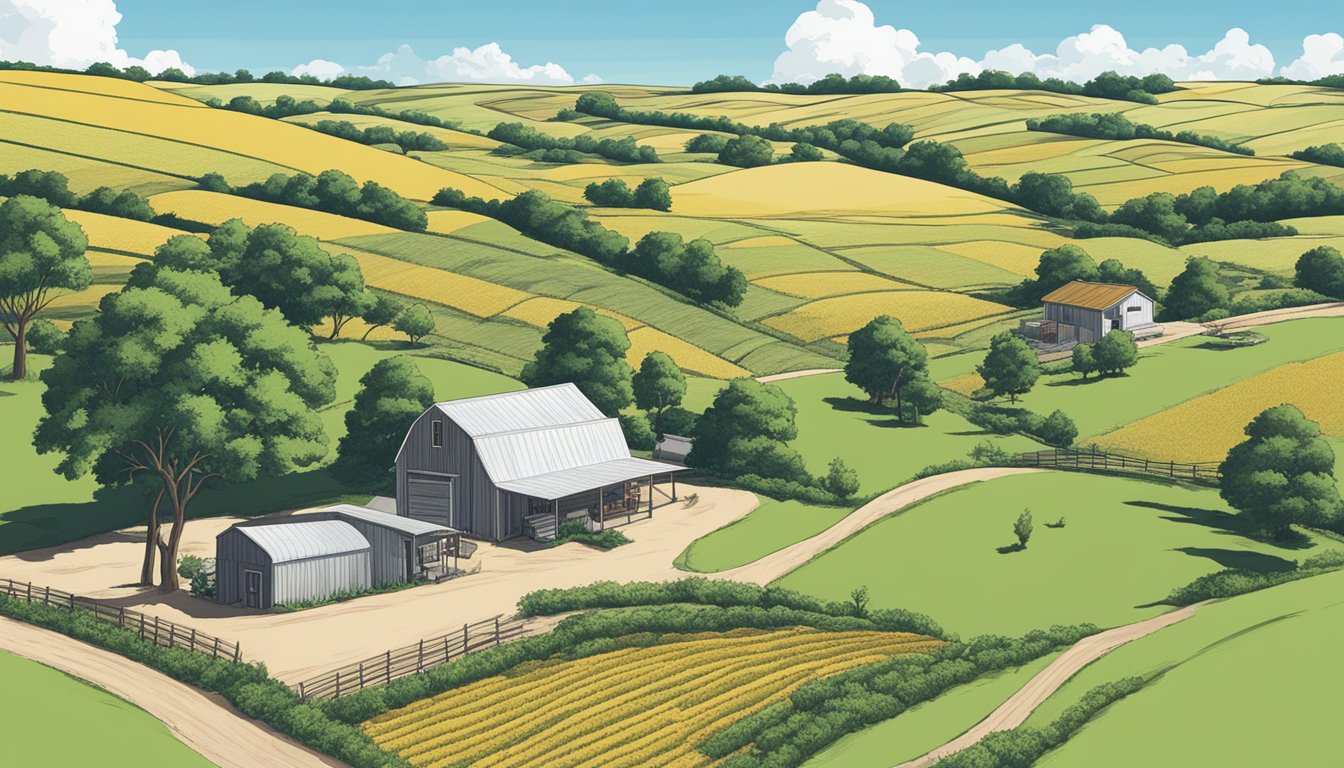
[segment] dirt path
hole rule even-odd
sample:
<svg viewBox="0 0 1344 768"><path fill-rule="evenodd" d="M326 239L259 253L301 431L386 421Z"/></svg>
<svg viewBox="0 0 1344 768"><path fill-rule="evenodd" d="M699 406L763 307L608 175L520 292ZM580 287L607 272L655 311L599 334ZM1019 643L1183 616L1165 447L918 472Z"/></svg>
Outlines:
<svg viewBox="0 0 1344 768"><path fill-rule="evenodd" d="M1138 639L1191 616L1201 604L1195 604L1145 620L1108 630L1081 640L1035 676L992 713L964 734L919 758L900 764L895 768L927 768L942 758L970 747L993 732L1012 729L1024 723L1032 712L1062 685L1084 667L1123 644Z"/></svg>
<svg viewBox="0 0 1344 768"><path fill-rule="evenodd" d="M817 368L815 369L807 369L756 377L757 381L763 383L769 383L815 375L826 374L839 372L843 369L833 368Z"/></svg>
<svg viewBox="0 0 1344 768"><path fill-rule="evenodd" d="M825 531L743 566L707 575L711 577L766 584L786 574L870 524L898 510L942 492L971 483L1012 475L1043 471L1036 469L991 467L964 470L936 475L911 482L885 493L842 519Z"/></svg>
<svg viewBox="0 0 1344 768"><path fill-rule="evenodd" d="M261 765L288 768L340 767L346 764L312 751L264 725L243 716L217 695L208 694L124 657L84 643L64 635L0 616L0 648L89 682L133 703L165 724L176 738L220 768L254 768Z"/></svg>

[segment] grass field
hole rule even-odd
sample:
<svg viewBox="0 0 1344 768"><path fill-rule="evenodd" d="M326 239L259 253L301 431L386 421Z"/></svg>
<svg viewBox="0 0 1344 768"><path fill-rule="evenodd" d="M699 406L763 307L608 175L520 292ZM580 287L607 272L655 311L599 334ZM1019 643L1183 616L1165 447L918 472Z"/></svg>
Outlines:
<svg viewBox="0 0 1344 768"><path fill-rule="evenodd" d="M61 766L98 765L110 768L149 768L157 766L180 768L209 768L212 764L178 740L161 722L132 704L97 687L30 660L0 650L0 720L3 724L5 759L13 765L40 765ZM72 734L70 725L78 724L78 735Z"/></svg>
<svg viewBox="0 0 1344 768"><path fill-rule="evenodd" d="M30 379L22 382L0 381L0 422L6 425L9 436L0 452L7 491L0 505L0 555L51 545L141 522L147 500L131 489L100 490L90 477L68 481L54 472L58 456L36 454L29 441L41 413L39 371L48 365L50 357L30 356ZM353 493L362 504L370 494L358 488L348 488L319 469L294 475L205 491L190 510L195 517L217 514L253 514L321 503ZM360 378L378 361L395 353L361 344L348 342L321 345L338 368L336 400L320 412L332 453L345 430L344 415L351 406ZM434 384L439 401L521 388L521 383L501 375L446 360L416 357L417 366ZM0 354L9 354L12 348L0 345Z"/></svg>
<svg viewBox="0 0 1344 768"><path fill-rule="evenodd" d="M760 506L746 517L693 542L676 560L677 567L694 572L715 572L747 564L799 541L821 532L845 517L851 510L847 508L812 505L793 500L781 501L762 497Z"/></svg>
<svg viewBox="0 0 1344 768"><path fill-rule="evenodd" d="M868 585L875 606L898 606L931 614L950 629L965 635L989 632L1016 634L1051 624L1091 622L1104 626L1124 624L1160 613L1165 607L1152 605L1194 578L1229 566L1271 571L1334 544L1314 538L1301 548L1286 548L1249 538L1247 526L1227 509L1214 489L1192 489L1145 481L1073 473L1051 472L994 479L947 493L873 525L774 583L833 600L843 599L857 586ZM1032 509L1035 531L1025 551L998 551L1015 543L1011 525L1024 508ZM1065 517L1063 529L1045 526Z"/></svg>
<svg viewBox="0 0 1344 768"><path fill-rule="evenodd" d="M708 766L714 762L697 751L698 744L713 733L787 695L805 681L896 655L929 652L941 643L916 634L868 632L828 632L801 628L776 631L739 630L730 633L694 635L678 642L616 651L572 661L558 660L523 665L504 676L488 678L388 713L363 724L364 729L382 748L396 752L419 768L441 768L452 765L566 768L605 766Z"/></svg>
<svg viewBox="0 0 1344 768"><path fill-rule="evenodd" d="M1102 768L1136 765L1214 765L1237 768L1271 765L1329 765L1340 744L1335 707L1344 666L1333 640L1344 628L1344 573L1336 572L1203 606L1193 617L1116 650L1081 671L1034 713L1028 725L1044 725L1091 687L1127 676L1166 672L1139 692L1105 711L1061 748L1047 755L1039 764L1056 768L1081 765Z"/></svg>

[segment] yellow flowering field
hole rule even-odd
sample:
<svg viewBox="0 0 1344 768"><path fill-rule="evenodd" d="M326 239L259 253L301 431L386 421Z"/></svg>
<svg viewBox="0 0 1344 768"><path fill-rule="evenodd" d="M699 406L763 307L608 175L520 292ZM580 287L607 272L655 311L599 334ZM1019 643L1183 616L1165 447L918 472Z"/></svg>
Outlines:
<svg viewBox="0 0 1344 768"><path fill-rule="evenodd" d="M476 278L355 249L327 246L332 250L347 253L359 262L366 284L373 287L458 309L478 317L492 316L530 298L531 294Z"/></svg>
<svg viewBox="0 0 1344 768"><path fill-rule="evenodd" d="M147 222L77 210L68 209L63 211L68 219L79 224L83 229L88 239L90 247L106 250L127 252L148 257L152 255L155 249L174 236L188 234L183 231Z"/></svg>
<svg viewBox="0 0 1344 768"><path fill-rule="evenodd" d="M641 327L627 333L632 346L627 353L627 359L636 370L649 352L657 350L669 355L678 366L686 371L712 378L725 379L750 376L750 372L731 362L678 338L652 327Z"/></svg>
<svg viewBox="0 0 1344 768"><path fill-rule="evenodd" d="M772 631L748 630L690 635L679 641L649 647L625 649L576 660L522 664L506 675L488 678L387 713L364 723L361 728L380 746L401 755L418 768L470 765L482 768L618 768L622 766L709 766L714 762L697 751L697 745L713 733L781 699L805 682L897 655L928 653L941 642L921 635L874 632L826 632L805 627Z"/></svg>
<svg viewBox="0 0 1344 768"><path fill-rule="evenodd" d="M1309 418L1319 423L1326 434L1344 437L1344 399L1341 395L1339 382L1344 379L1344 353L1335 353L1303 362L1286 364L1193 399L1091 440L1102 449L1168 461L1204 462L1223 460L1230 448L1246 439L1243 430L1252 418L1265 409L1284 403L1294 404Z"/></svg>
<svg viewBox="0 0 1344 768"><path fill-rule="evenodd" d="M83 77L51 72L14 70L0 72L0 81L29 87L71 90L107 96L202 108L206 108L203 104L183 96L130 80L105 77Z"/></svg>
<svg viewBox="0 0 1344 768"><path fill-rule="evenodd" d="M941 387L964 395L969 396L985 386L983 378L977 373L972 372L939 383Z"/></svg>
<svg viewBox="0 0 1344 768"><path fill-rule="evenodd" d="M938 245L938 249L979 261L1026 277L1032 275L1038 263L1042 248L1013 242L984 240Z"/></svg>
<svg viewBox="0 0 1344 768"><path fill-rule="evenodd" d="M908 330L914 332L962 323L1009 311L1002 305L957 293L934 291L909 290L867 293L828 298L808 303L783 314L765 318L764 323L808 342L850 333L880 315L887 314L898 318Z"/></svg>
<svg viewBox="0 0 1344 768"><path fill-rule="evenodd" d="M569 300L538 296L526 300L501 312L504 316L519 320L544 329L559 315L585 305ZM590 307L597 313L617 320L628 331L642 327L642 323L632 318L598 307Z"/></svg>
<svg viewBox="0 0 1344 768"><path fill-rule="evenodd" d="M868 272L854 271L814 272L780 275L758 279L754 281L759 286L782 293L807 298L817 298L865 292L899 290L910 287L886 277Z"/></svg>
<svg viewBox="0 0 1344 768"><path fill-rule="evenodd" d="M427 212L428 225L426 231L441 234L448 234L474 224L491 221L488 217L466 211L454 210L438 210Z"/></svg>
<svg viewBox="0 0 1344 768"><path fill-rule="evenodd" d="M281 223L289 226L300 234L331 240L361 235L394 233L400 231L383 225L329 213L203 190L182 190L155 195L149 200L157 212L172 213L184 218L216 226L230 219L239 218L252 227L270 223Z"/></svg>

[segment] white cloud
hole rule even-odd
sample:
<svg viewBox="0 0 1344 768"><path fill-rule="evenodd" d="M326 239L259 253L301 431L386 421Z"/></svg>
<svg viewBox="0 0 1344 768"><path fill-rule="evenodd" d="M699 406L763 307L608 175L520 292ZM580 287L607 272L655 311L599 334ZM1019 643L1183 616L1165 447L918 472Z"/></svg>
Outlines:
<svg viewBox="0 0 1344 768"><path fill-rule="evenodd" d="M116 28L122 17L113 0L0 0L0 59L23 61L66 68L81 69L95 62L106 62L122 68L138 64L154 74L175 66L190 75L196 71L174 50L155 50L138 59L119 47Z"/></svg>
<svg viewBox="0 0 1344 768"><path fill-rule="evenodd" d="M1311 80L1317 79L1326 75L1344 73L1344 37L1337 33L1309 35L1303 40L1303 55L1281 69L1282 76L1296 79Z"/></svg>
<svg viewBox="0 0 1344 768"><path fill-rule="evenodd" d="M1228 79L1248 80L1273 75L1275 63L1272 53L1264 45L1253 43L1245 29L1232 28L1207 52L1193 54L1180 44L1138 50L1131 48L1121 32L1102 23L1060 42L1053 53L1037 54L1019 42L986 52L979 60L953 53L924 50L914 31L878 24L870 7L858 0L820 0L815 9L799 15L784 36L788 49L778 56L769 82L812 82L832 72L892 76L906 86L923 87L945 81L963 72L974 74L989 68L1015 73L1034 72L1043 78L1054 77L1083 82L1109 69L1132 76L1162 72L1177 80ZM1304 56L1293 63L1294 72L1323 74L1344 69L1344 38L1333 34L1309 36L1304 43Z"/></svg>
<svg viewBox="0 0 1344 768"><path fill-rule="evenodd" d="M408 45L402 44L396 51L385 53L372 65L343 67L334 62L318 59L295 68L294 74L312 74L322 77L332 77L343 72L391 81L399 85L412 85L425 82L455 81L461 82L514 83L520 82L541 85L572 85L576 80L563 67L552 62L528 66L520 65L494 41L472 49L465 47L454 48L451 53L432 59L424 59ZM591 74L584 78L583 82L600 82L601 78Z"/></svg>

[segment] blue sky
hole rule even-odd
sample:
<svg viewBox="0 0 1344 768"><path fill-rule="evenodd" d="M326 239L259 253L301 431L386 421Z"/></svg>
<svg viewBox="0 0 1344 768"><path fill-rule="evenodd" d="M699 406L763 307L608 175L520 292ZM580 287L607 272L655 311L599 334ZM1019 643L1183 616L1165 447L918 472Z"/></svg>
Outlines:
<svg viewBox="0 0 1344 768"><path fill-rule="evenodd" d="M365 64L406 42L426 58L495 41L522 65L553 61L577 76L595 72L607 81L682 84L720 72L741 72L759 80L770 76L774 59L784 48L784 33L799 14L814 7L816 2L705 0L682 0L672 3L512 0L508 2L345 2L270 2L235 0L202 10L202 3L160 0L120 0L119 44L133 54L156 48L175 48L198 69L286 69L318 57L347 64ZM1332 17L1338 30L1343 12L1324 13L1324 6L1306 2L1272 3L1226 0L1216 3L1153 2L1148 0L1101 4L1051 1L1028 4L996 2L920 3L874 0L868 3L879 23L912 30L925 48L977 58L987 50L1018 42L1038 52L1051 51L1062 38L1104 23L1120 31L1134 49L1180 43L1193 52L1207 50L1231 27L1241 27L1285 64L1300 54L1304 35L1329 31L1324 22Z"/></svg>

